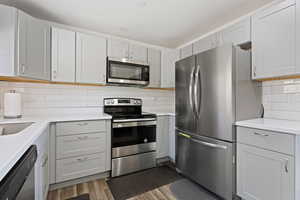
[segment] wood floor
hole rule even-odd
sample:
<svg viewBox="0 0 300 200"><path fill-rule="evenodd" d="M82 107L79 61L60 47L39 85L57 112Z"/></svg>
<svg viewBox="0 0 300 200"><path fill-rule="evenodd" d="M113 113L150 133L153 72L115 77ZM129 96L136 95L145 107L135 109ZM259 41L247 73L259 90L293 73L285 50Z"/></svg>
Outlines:
<svg viewBox="0 0 300 200"><path fill-rule="evenodd" d="M101 179L103 180L98 180L80 184L60 189L59 189L49 192L47 200L65 200L83 194L89 193L90 197L90 200L114 200L114 199L108 186L105 181L106 180ZM169 189L169 185L166 185L161 187L147 192L131 198L128 200L176 200L176 199L172 194Z"/></svg>

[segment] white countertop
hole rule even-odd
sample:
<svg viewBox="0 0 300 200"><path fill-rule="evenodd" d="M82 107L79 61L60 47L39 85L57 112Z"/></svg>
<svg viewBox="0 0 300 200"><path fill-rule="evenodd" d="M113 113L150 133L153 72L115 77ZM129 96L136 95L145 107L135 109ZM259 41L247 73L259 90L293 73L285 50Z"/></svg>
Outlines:
<svg viewBox="0 0 300 200"><path fill-rule="evenodd" d="M19 159L26 151L46 129L51 122L75 121L88 120L96 120L111 119L111 116L106 114L100 114L98 115L67 115L61 116L63 115L57 116L26 116L22 118L18 119L6 119L0 118L0 124L15 123L20 123L33 122L33 124L17 134L13 135L0 136L0 182Z"/></svg>
<svg viewBox="0 0 300 200"><path fill-rule="evenodd" d="M19 159L26 151L46 129L52 121L53 122L80 121L83 120L98 120L111 119L112 117L104 113L93 115L82 114L62 115L57 116L55 115L45 115L25 116L19 119L4 119L0 117L0 124L15 123L20 123L33 122L33 124L25 129L19 133L14 135L0 136L0 182ZM165 116L163 115L175 116L175 113L169 112L151 112L159 116Z"/></svg>
<svg viewBox="0 0 300 200"><path fill-rule="evenodd" d="M247 120L243 121L239 121L235 123L238 126L246 127L272 131L290 134L299 135L300 137L300 121L281 120L275 119L258 118L256 119Z"/></svg>

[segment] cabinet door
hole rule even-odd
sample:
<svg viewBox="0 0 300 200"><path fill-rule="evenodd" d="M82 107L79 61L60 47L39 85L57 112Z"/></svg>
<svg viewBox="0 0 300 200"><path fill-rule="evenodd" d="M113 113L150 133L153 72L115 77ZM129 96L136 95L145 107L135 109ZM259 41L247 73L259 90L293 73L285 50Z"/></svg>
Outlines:
<svg viewBox="0 0 300 200"><path fill-rule="evenodd" d="M197 54L205 51L216 47L217 45L217 34L213 34L211 35L206 37L202 39L201 39L193 44L193 54L195 55Z"/></svg>
<svg viewBox="0 0 300 200"><path fill-rule="evenodd" d="M180 59L182 59L193 55L193 44L191 44L189 45L184 47L180 49Z"/></svg>
<svg viewBox="0 0 300 200"><path fill-rule="evenodd" d="M170 116L168 117L169 121L169 130L168 128L169 132L169 156L171 159L171 161L175 163L175 116Z"/></svg>
<svg viewBox="0 0 300 200"><path fill-rule="evenodd" d="M43 199L47 199L48 192L49 188L49 159L48 154L46 154L43 161L42 166L42 193Z"/></svg>
<svg viewBox="0 0 300 200"><path fill-rule="evenodd" d="M129 57L129 44L125 41L117 39L112 39L108 40L108 56L112 58L119 59L128 59Z"/></svg>
<svg viewBox="0 0 300 200"><path fill-rule="evenodd" d="M36 147L37 145L38 157L35 166L35 188L36 194L35 192L36 198L34 199L46 199L46 196L48 192L49 184L49 168L48 164L49 146L49 129L47 128L38 138L35 142Z"/></svg>
<svg viewBox="0 0 300 200"><path fill-rule="evenodd" d="M294 200L294 178L295 177L294 170L294 158L290 156L245 145L241 144L237 144L237 194L244 199L249 200Z"/></svg>
<svg viewBox="0 0 300 200"><path fill-rule="evenodd" d="M76 82L83 83L93 83L104 84L106 81L106 40L107 39L95 36L79 33L77 33L76 38L76 56L77 62L76 69Z"/></svg>
<svg viewBox="0 0 300 200"><path fill-rule="evenodd" d="M152 49L148 49L148 62L150 66L150 82L149 87L154 87L159 88L161 85L161 52L160 50Z"/></svg>
<svg viewBox="0 0 300 200"><path fill-rule="evenodd" d="M0 45L0 76L16 76L14 68L15 64L15 37L17 18L17 11L15 8L3 5L0 5Z"/></svg>
<svg viewBox="0 0 300 200"><path fill-rule="evenodd" d="M19 28L19 76L29 78L46 80L50 80L50 29L49 25L42 21L34 18L21 11L18 12Z"/></svg>
<svg viewBox="0 0 300 200"><path fill-rule="evenodd" d="M221 31L219 45L229 43L231 43L235 45L246 43L251 41L251 32L250 28L251 26L251 22L250 17L229 27Z"/></svg>
<svg viewBox="0 0 300 200"><path fill-rule="evenodd" d="M76 60L75 57L76 51L75 47L76 41L75 36L75 32L58 28L52 27L52 77L52 81L63 82L75 82L75 64Z"/></svg>
<svg viewBox="0 0 300 200"><path fill-rule="evenodd" d="M134 44L130 44L129 47L129 58L130 60L139 62L143 63L147 63L148 59L147 58L147 49L146 47Z"/></svg>
<svg viewBox="0 0 300 200"><path fill-rule="evenodd" d="M157 131L156 129L157 135L156 133L157 139L156 137L157 145L157 158L163 158L169 156L169 121L168 116L161 116L157 117Z"/></svg>
<svg viewBox="0 0 300 200"><path fill-rule="evenodd" d="M267 78L272 77L278 77L286 75L291 75L296 72L295 41L296 43L295 28L296 19L295 10L295 6L293 0L287 0L266 9L253 16L252 33L253 40L252 47L252 60L253 66L252 75L253 79Z"/></svg>
<svg viewBox="0 0 300 200"><path fill-rule="evenodd" d="M161 70L162 76L161 84L163 88L175 88L175 61L176 63L179 59L179 50L175 49L165 49L162 53L162 65Z"/></svg>

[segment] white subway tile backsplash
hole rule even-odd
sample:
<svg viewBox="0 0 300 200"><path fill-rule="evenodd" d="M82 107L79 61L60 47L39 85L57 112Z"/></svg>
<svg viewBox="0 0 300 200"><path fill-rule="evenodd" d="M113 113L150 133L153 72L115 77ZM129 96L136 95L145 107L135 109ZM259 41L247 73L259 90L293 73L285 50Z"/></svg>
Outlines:
<svg viewBox="0 0 300 200"><path fill-rule="evenodd" d="M262 86L263 92L262 102L263 102L265 110L265 118L285 119L290 120L300 120L300 79L290 79L288 80L280 80L263 82Z"/></svg>
<svg viewBox="0 0 300 200"><path fill-rule="evenodd" d="M174 111L175 105L175 92L173 91L150 90L131 87L116 87L112 86L106 87L81 86L71 85L64 85L46 84L26 83L0 82L0 116L3 109L3 96L5 92L12 89L16 90L22 94L23 114L58 114L62 113L66 114L77 113L88 113L95 114L103 111L103 98L110 97L133 97L143 99L144 108L147 108L148 110L161 109L172 111Z"/></svg>

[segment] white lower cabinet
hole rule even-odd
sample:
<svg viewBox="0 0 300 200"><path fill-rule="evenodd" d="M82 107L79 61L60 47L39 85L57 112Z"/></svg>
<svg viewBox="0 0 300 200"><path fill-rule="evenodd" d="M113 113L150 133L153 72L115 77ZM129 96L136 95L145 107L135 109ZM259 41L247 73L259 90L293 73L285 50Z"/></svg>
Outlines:
<svg viewBox="0 0 300 200"><path fill-rule="evenodd" d="M171 160L171 161L175 163L175 144L176 146L175 141L175 116L169 116L169 156Z"/></svg>
<svg viewBox="0 0 300 200"><path fill-rule="evenodd" d="M47 197L49 186L49 135L49 129L47 128L36 141L35 144L37 147L38 156L37 159L35 166L35 199L39 200L46 199Z"/></svg>
<svg viewBox="0 0 300 200"><path fill-rule="evenodd" d="M105 162L106 164L106 157L105 152L101 152L103 153L98 153L84 156L74 157L58 160L56 162L56 180L57 182L61 182L73 179L95 174L106 171Z"/></svg>
<svg viewBox="0 0 300 200"><path fill-rule="evenodd" d="M157 146L157 158L163 158L168 157L172 160L170 161L175 161L175 118L176 117L167 115L165 116L158 116L157 119Z"/></svg>
<svg viewBox="0 0 300 200"><path fill-rule="evenodd" d="M51 140L52 142L51 147L56 149L51 152L52 161L56 163L50 165L55 167L55 170L51 170L52 174L51 175L52 180L51 183L59 183L100 173L109 171L111 167L111 137L110 133L111 125L110 120L94 120L90 121L60 122L55 124L55 136Z"/></svg>
<svg viewBox="0 0 300 200"><path fill-rule="evenodd" d="M169 156L169 120L168 116L158 116L157 119L157 129L156 133L157 139L156 137L157 145L157 158L163 158Z"/></svg>
<svg viewBox="0 0 300 200"><path fill-rule="evenodd" d="M239 135L250 134L238 129L237 136L238 140L237 149L237 194L244 200L295 200L295 163L293 155L289 155L279 152L271 151L273 150L257 147L255 141L253 145L241 143L239 139ZM253 135L269 143L270 137L266 134L260 134L255 131Z"/></svg>

